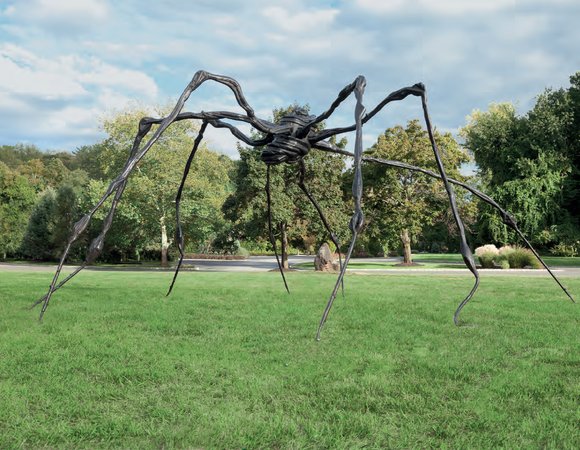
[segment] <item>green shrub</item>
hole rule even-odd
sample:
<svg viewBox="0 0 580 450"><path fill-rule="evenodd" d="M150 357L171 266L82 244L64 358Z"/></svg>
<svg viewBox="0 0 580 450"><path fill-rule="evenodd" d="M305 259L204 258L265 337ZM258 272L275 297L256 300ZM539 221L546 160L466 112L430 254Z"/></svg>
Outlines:
<svg viewBox="0 0 580 450"><path fill-rule="evenodd" d="M580 241L573 243L568 243L561 242L551 248L550 251L553 255L558 256L569 257L573 257L577 256L580 252Z"/></svg>
<svg viewBox="0 0 580 450"><path fill-rule="evenodd" d="M494 268L495 264L494 263L494 259L499 255L499 251L495 245L491 244L492 245L486 245L479 247L475 249L475 253L478 258L482 268Z"/></svg>
<svg viewBox="0 0 580 450"><path fill-rule="evenodd" d="M520 247L506 245L498 249L492 244L476 248L475 253L478 258L482 268L495 268L499 266L503 269L514 268L521 268L530 267L536 269L541 268L541 264L531 250Z"/></svg>
<svg viewBox="0 0 580 450"><path fill-rule="evenodd" d="M515 250L515 247L508 245L504 245L506 246L502 246L498 251L499 252L499 256L503 261L503 259L507 259L511 253L512 254Z"/></svg>
<svg viewBox="0 0 580 450"><path fill-rule="evenodd" d="M487 253L486 254L482 254L478 256L479 261L483 269L484 268L493 268L494 266L494 255Z"/></svg>
<svg viewBox="0 0 580 450"><path fill-rule="evenodd" d="M541 264L535 256L532 251L524 248L519 247L515 247L511 253L507 256L509 263L510 268L521 268L530 267L534 269L538 269L541 268Z"/></svg>
<svg viewBox="0 0 580 450"><path fill-rule="evenodd" d="M247 258L250 256L250 252L245 247L241 246L240 246L236 249L235 253L237 256L241 256L245 258Z"/></svg>

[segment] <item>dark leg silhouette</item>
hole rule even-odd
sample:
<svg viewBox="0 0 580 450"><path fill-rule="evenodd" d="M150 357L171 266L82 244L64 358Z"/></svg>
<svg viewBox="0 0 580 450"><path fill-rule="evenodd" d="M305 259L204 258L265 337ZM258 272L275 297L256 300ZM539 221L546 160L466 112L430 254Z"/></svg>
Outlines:
<svg viewBox="0 0 580 450"><path fill-rule="evenodd" d="M527 247L531 250L551 276L572 302L575 303L574 299L567 289L563 285L544 261L519 229L515 220L512 216L491 198L487 195L465 183L448 177L448 182L461 187L467 190L497 210L501 217L503 222L518 234L519 237L523 240ZM399 168L419 172L431 177L441 179L441 175L435 172L399 161L389 160L368 156L363 156L362 161L376 163L392 167ZM317 149L328 152L341 154L347 156L354 157L353 153L346 151L327 142L320 142L315 145ZM454 316L457 317L463 305L460 304Z"/></svg>
<svg viewBox="0 0 580 450"><path fill-rule="evenodd" d="M276 241L275 237L273 233L272 219L271 208L271 201L270 178L270 165L267 165L266 176L266 184L265 189L267 197L267 207L268 225L269 235L270 241L274 251L280 273L282 277L286 290L289 293L288 285L285 277L284 272L279 256L277 252Z"/></svg>
<svg viewBox="0 0 580 450"><path fill-rule="evenodd" d="M337 236L333 233L331 228L320 206L316 200L307 188L304 181L305 177L305 168L304 161L301 159L299 169L299 179L298 184L301 189L318 212L319 216L333 243L334 244L339 257L339 267L341 271L343 264L340 246ZM344 295L344 282L341 283L342 294Z"/></svg>
<svg viewBox="0 0 580 450"><path fill-rule="evenodd" d="M362 101L366 80L361 76L356 79L354 83L354 91L356 98L355 114L354 112L356 127L354 161L354 177L352 189L354 204L354 212L349 225L352 233L351 242L345 256L344 264L341 268L338 278L322 316L317 332L316 340L320 340L321 332L337 294L339 286L342 285L346 269L352 254L356 240L364 225L364 216L361 205L362 195L362 174L361 170L362 154L362 118L365 110Z"/></svg>
<svg viewBox="0 0 580 450"><path fill-rule="evenodd" d="M166 296L169 296L173 288L184 258L184 237L180 217L180 208L182 195L186 180L190 170L193 159L203 138L204 133L207 126L208 122L204 121L197 136L192 150L186 163L181 182L176 195L175 206L176 204L176 237L177 245L180 256L178 263L176 267L172 281Z"/></svg>

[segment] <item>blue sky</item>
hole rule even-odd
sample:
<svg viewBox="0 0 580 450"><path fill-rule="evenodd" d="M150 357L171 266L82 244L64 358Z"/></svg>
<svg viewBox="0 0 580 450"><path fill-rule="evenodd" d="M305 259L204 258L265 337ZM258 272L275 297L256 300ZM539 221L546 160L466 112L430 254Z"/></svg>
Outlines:
<svg viewBox="0 0 580 450"><path fill-rule="evenodd" d="M576 0L354 0L350 1L266 0L138 0L0 0L0 144L31 143L44 149L69 150L98 141L103 136L98 126L103 117L133 105L164 105L175 100L197 70L202 69L234 77L241 83L247 98L259 115L268 119L273 108L286 106L292 103L309 104L313 113L324 111L339 91L361 73L368 79L364 103L370 110L392 90L421 81L427 85L432 121L439 130L457 132L473 109L486 109L491 102L513 101L522 113L533 105L534 97L546 87L567 87L569 76L580 69L580 2ZM370 146L384 129L421 115L419 101L410 99L389 107L367 124L364 135L365 145ZM191 96L186 110L239 110L229 89L207 84ZM224 129L209 133L210 147L235 156L235 141ZM328 122L331 127L353 123L353 101L348 101Z"/></svg>

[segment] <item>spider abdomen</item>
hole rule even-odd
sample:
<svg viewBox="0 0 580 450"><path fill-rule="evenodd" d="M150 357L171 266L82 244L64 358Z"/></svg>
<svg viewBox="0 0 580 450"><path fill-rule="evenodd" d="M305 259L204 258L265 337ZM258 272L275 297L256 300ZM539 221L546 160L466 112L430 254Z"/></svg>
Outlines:
<svg viewBox="0 0 580 450"><path fill-rule="evenodd" d="M305 139L301 139L287 135L279 135L274 137L273 141L265 147L261 154L261 158L263 162L269 165L274 165L284 163L294 163L300 161L303 157L307 155L310 150L310 143Z"/></svg>

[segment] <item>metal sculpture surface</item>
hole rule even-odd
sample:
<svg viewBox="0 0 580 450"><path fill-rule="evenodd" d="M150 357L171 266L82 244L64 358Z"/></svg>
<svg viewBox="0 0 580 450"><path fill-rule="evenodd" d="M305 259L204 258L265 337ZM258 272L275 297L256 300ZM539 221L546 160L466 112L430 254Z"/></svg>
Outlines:
<svg viewBox="0 0 580 450"><path fill-rule="evenodd" d="M517 233L536 256L573 303L574 299L536 252L518 228L515 219L487 195L464 183L447 177L435 141L427 107L426 90L422 83L399 89L389 94L370 112L366 112L363 102L366 79L361 75L341 90L337 97L327 110L318 116L308 115L306 111L297 108L274 123L258 118L247 101L238 82L230 77L198 71L184 90L170 114L164 118L142 118L129 157L121 173L110 184L103 196L94 207L75 224L47 293L32 306L43 303L40 315L41 320L49 304L52 294L85 267L96 259L102 250L105 237L111 226L116 209L126 185L129 176L152 146L172 123L183 120L201 120L201 125L185 167L182 180L176 195L176 240L180 256L168 294L171 292L184 257L184 238L180 221L180 204L184 186L194 157L208 125L218 128L226 128L237 138L252 147L263 147L261 158L267 167L266 187L269 235L286 289L288 288L276 249L272 228L270 209L270 166L283 163L298 164L300 169L299 186L316 209L335 246L340 248L337 238L331 230L322 210L304 183L305 168L303 158L312 150L316 150L345 155L353 158L354 178L352 188L354 211L349 225L352 235L349 247L340 263L340 272L321 319L316 336L318 340L345 274L357 237L363 228L364 217L361 205L363 183L361 169L362 163L375 163L419 172L443 181L460 237L460 249L464 262L475 278L473 288L457 307L453 319L457 326L460 312L475 293L480 280L474 259L466 239L464 226L458 211L452 185L460 186L490 205L498 211L504 223ZM362 127L389 103L402 100L409 96L420 97L426 127L438 169L438 173L402 162L364 156L362 144ZM245 114L223 111L181 112L190 95L208 79L229 87ZM86 229L92 217L108 198L115 194L100 234L91 242L84 263L58 284L59 276L71 246ZM353 125L317 131L315 126L332 115L336 108L353 93L356 99ZM343 150L328 141L330 137L355 130L354 153ZM223 120L248 123L264 136L259 139L252 139L230 123ZM151 130L153 125L159 125L147 142L141 146L143 140Z"/></svg>

